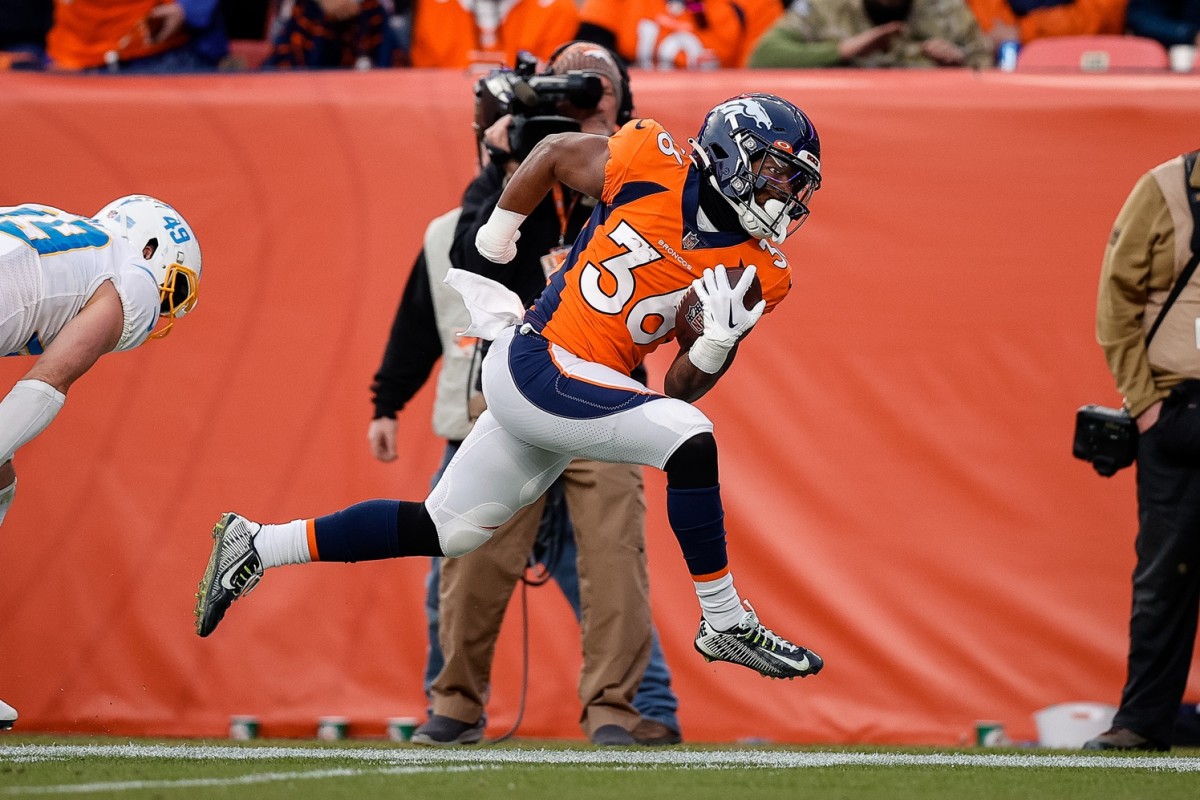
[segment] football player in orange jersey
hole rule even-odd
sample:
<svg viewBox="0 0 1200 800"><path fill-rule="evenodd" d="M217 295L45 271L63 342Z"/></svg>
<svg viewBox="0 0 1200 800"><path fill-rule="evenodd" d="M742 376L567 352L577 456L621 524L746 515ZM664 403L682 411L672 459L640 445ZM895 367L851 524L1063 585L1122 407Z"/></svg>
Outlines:
<svg viewBox="0 0 1200 800"><path fill-rule="evenodd" d="M425 502L365 501L324 517L266 526L228 512L214 526L214 546L198 592L196 632L210 634L233 601L256 586L266 568L310 561L353 561L416 555L460 556L484 544L517 510L540 496L574 457L654 466L667 472L667 514L693 578L702 613L695 648L708 659L738 663L769 677L805 677L823 668L821 657L767 629L735 589L727 558L713 424L691 402L706 393L730 366L740 340L790 289L790 266L777 246L807 218L810 197L820 184L820 142L811 121L796 106L771 94L747 94L723 102L709 112L689 155L654 120L632 120L611 138L579 132L551 136L539 143L513 176L476 241L480 253L500 264L513 258L520 224L558 180L601 201L546 291L527 312L502 285L453 269L448 280L462 292L473 317L471 333L494 339L481 375L488 406ZM693 287L704 304L704 333L672 362L665 379L665 394L652 391L628 376L645 355L674 337L674 306ZM747 310L743 298L757 275L764 299ZM741 278L731 286L725 266L746 266Z"/></svg>

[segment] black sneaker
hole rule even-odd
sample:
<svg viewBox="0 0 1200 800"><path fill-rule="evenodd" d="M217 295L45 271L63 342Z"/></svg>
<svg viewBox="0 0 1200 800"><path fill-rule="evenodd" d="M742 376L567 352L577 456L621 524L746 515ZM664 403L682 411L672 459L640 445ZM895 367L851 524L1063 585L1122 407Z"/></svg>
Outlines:
<svg viewBox="0 0 1200 800"><path fill-rule="evenodd" d="M617 724L607 724L599 727L593 731L590 737L591 743L598 746L634 746L637 742L629 730Z"/></svg>
<svg viewBox="0 0 1200 800"><path fill-rule="evenodd" d="M196 630L199 636L206 637L214 630L234 600L247 594L257 585L263 574L262 561L252 543L261 526L231 512L223 515L214 528L212 535L214 542L210 558L196 596L197 600L194 614L196 618Z"/></svg>
<svg viewBox="0 0 1200 800"><path fill-rule="evenodd" d="M483 718L474 723L463 722L447 716L434 714L430 719L415 730L411 740L413 744L433 746L445 746L474 744L482 741L485 722Z"/></svg>
<svg viewBox="0 0 1200 800"><path fill-rule="evenodd" d="M791 679L816 674L823 666L823 661L816 653L794 644L771 631L760 623L752 607L746 602L747 612L739 625L727 631L716 631L702 617L694 647L709 661L724 661L745 666L767 677Z"/></svg>

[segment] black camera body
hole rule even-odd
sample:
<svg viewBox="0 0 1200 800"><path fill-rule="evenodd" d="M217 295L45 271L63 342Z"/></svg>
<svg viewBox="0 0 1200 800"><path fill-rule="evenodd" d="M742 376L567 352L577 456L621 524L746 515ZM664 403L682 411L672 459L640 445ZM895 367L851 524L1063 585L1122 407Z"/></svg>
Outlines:
<svg viewBox="0 0 1200 800"><path fill-rule="evenodd" d="M1110 477L1120 470L1131 465L1136 460L1138 432L1135 421L1125 409L1114 409L1096 405L1086 405L1077 410L1073 449L1073 456L1091 463L1096 472L1105 477Z"/></svg>
<svg viewBox="0 0 1200 800"><path fill-rule="evenodd" d="M579 121L560 114L560 104L565 102L578 109L587 110L596 108L603 95L603 84L599 76L571 70L561 75L534 75L537 62L529 53L518 53L516 66L512 69L504 68L494 70L478 80L475 87L476 103L475 131L478 142L483 143L483 132L502 115L511 114L513 119L509 132L509 153L497 153L488 148L493 160L501 161L508 157L523 161L538 142L554 133L581 131Z"/></svg>

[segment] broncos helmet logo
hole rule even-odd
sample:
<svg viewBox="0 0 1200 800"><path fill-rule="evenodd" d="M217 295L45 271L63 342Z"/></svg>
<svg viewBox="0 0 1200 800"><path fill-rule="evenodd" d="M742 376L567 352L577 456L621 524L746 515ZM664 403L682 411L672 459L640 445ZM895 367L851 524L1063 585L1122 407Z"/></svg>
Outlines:
<svg viewBox="0 0 1200 800"><path fill-rule="evenodd" d="M736 98L723 104L715 110L722 114L729 125L731 131L735 131L741 128L749 126L739 122L738 117L741 116L749 119L755 126L770 130L772 126L771 118L763 107L755 98Z"/></svg>

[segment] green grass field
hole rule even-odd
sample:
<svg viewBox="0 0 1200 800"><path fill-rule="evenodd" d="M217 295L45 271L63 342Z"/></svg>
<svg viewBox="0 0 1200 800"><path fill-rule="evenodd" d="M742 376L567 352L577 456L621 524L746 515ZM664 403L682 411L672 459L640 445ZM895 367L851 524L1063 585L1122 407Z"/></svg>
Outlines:
<svg viewBox="0 0 1200 800"><path fill-rule="evenodd" d="M0 799L24 797L159 798L170 800L235 797L275 800L394 798L475 800L547 798L566 800L657 798L699 800L783 797L813 799L927 800L931 798L996 798L1197 800L1200 796L1200 750L1181 750L1168 754L1086 754L1071 751L1007 750L958 751L911 748L865 748L707 747L598 749L583 745L530 741L440 750L374 742L315 743L284 740L252 742L124 740L7 734L0 736Z"/></svg>

